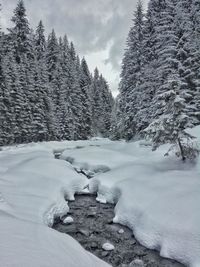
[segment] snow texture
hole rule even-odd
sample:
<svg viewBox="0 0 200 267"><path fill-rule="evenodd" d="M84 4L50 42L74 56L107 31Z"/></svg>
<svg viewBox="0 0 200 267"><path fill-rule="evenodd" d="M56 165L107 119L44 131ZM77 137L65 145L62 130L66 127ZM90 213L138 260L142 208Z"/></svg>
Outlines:
<svg viewBox="0 0 200 267"><path fill-rule="evenodd" d="M83 249L77 242L69 236L60 233L48 227L51 226L55 217L62 217L67 214L69 208L64 197L74 200L74 193L82 190L86 185L88 181L84 176L78 175L68 163L54 159L53 152L53 147L58 148L66 145L55 142L50 143L32 144L15 147L4 147L0 154L0 237L0 266L5 267L23 267L27 266L32 267L39 266L48 267L60 267L65 266L76 267L81 266L86 267L91 266L106 267L108 265Z"/></svg>
<svg viewBox="0 0 200 267"><path fill-rule="evenodd" d="M106 139L97 139L89 141L65 142L54 142L24 145L16 147L4 147L0 153L0 230L1 242L0 257L2 266L10 267L37 266L68 266L72 267L83 266L109 266L87 252L74 240L69 236L57 232L46 226L51 226L55 217L65 218L68 211L68 207L65 197L73 201L75 192L79 192L88 187L88 182L90 192L98 192L98 201L116 203L114 222L126 225L132 229L135 236L139 242L149 248L159 250L162 256L172 258L192 267L200 267L200 215L199 211L200 195L200 158L196 164L187 162L183 164L174 154L167 157L163 156L168 148L168 145L161 146L157 151L152 152L150 147L140 142L127 143L123 141L113 142ZM94 170L98 166L106 166L111 170L104 173L99 173L89 181L85 176L75 173L73 164L80 166L87 166L87 170ZM54 160L52 151L63 154L62 158L71 156L74 160L72 165L64 160ZM200 126L188 131L200 141Z"/></svg>
<svg viewBox="0 0 200 267"><path fill-rule="evenodd" d="M120 142L112 142L103 144L99 147L93 147L91 152L91 147L85 148L85 153L75 150L73 152L73 162L81 166L87 166L88 170L93 169L95 164L109 167L111 171L104 173L98 174L95 178L90 180L89 188L91 192L98 192L97 200L103 203L109 202L116 203L114 222L126 225L132 229L134 234L140 243L149 248L159 250L162 256L172 258L192 267L196 267L200 266L200 216L199 212L200 194L200 160L198 159L196 164L188 162L184 163L174 155L166 157L163 156L171 145L162 145L156 152L152 152L150 146L144 146L142 142L126 143L122 141ZM193 135L196 136L198 141L200 136L200 126L188 131Z"/></svg>

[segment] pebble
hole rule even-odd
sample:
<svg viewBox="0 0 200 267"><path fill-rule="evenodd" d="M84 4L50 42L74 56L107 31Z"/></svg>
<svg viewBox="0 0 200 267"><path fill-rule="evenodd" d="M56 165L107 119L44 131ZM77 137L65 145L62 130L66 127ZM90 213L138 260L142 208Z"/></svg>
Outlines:
<svg viewBox="0 0 200 267"><path fill-rule="evenodd" d="M105 257L109 255L109 252L108 251L104 251L101 253L102 257Z"/></svg>
<svg viewBox="0 0 200 267"><path fill-rule="evenodd" d="M115 249L115 248L111 243L107 242L108 243L104 243L102 246L102 249L106 251L111 251Z"/></svg>
<svg viewBox="0 0 200 267"><path fill-rule="evenodd" d="M121 228L118 232L119 234L123 234L124 232L123 228L122 230Z"/></svg>
<svg viewBox="0 0 200 267"><path fill-rule="evenodd" d="M89 237L90 233L87 229L78 229L77 233L79 233L87 237Z"/></svg>
<svg viewBox="0 0 200 267"><path fill-rule="evenodd" d="M71 216L69 216L67 217L63 220L64 225L65 224L70 224L74 222L73 218Z"/></svg>
<svg viewBox="0 0 200 267"><path fill-rule="evenodd" d="M96 242L92 242L90 245L90 247L94 249L98 248L98 244Z"/></svg>

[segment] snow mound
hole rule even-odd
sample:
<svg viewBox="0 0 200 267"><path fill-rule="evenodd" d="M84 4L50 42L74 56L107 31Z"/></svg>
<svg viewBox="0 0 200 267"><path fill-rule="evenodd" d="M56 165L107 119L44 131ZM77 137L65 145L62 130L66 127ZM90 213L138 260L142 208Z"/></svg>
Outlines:
<svg viewBox="0 0 200 267"><path fill-rule="evenodd" d="M96 146L91 146L90 144L90 146L82 148L81 150L72 150L74 151L65 150L60 157L60 158L69 162L77 169L87 170L91 171L95 173L104 173L110 171L110 170L118 165L121 165L122 161L124 163L131 162L133 159L127 155L122 155L121 153L113 152L112 150Z"/></svg>
<svg viewBox="0 0 200 267"><path fill-rule="evenodd" d="M0 266L5 267L21 267L26 266L33 267L37 266L54 267L63 267L67 266L74 267L86 267L90 266L105 267L109 265L87 252L73 239L70 236L62 234L48 227L52 225L56 217L64 218L69 210L65 197L72 200L75 193L80 191L87 186L89 180L82 176L78 175L68 163L54 159L53 150L59 147L65 147L66 144L50 142L51 143L32 144L21 146L4 148L0 153L0 237L1 235L0 244Z"/></svg>
<svg viewBox="0 0 200 267"><path fill-rule="evenodd" d="M161 147L156 152L152 152L148 146L140 146L140 142L126 143L108 145L110 150L115 151L118 156L121 151L122 154L133 155L133 160L127 164L118 162L118 166L113 167L110 172L98 175L94 179L90 180L89 188L91 193L97 191L97 200L104 203L109 202L116 203L114 222L126 225L132 229L134 234L141 244L149 248L159 250L162 256L172 258L192 267L196 267L200 266L200 215L199 211L200 195L200 183L199 160L197 164L187 163L183 163L174 156L167 157L163 157L167 145ZM105 153L108 149L106 146Z"/></svg>
<svg viewBox="0 0 200 267"><path fill-rule="evenodd" d="M109 202L116 203L114 222L124 224L131 228L138 241L149 248L159 250L162 256L172 258L192 267L200 267L200 215L199 211L200 195L200 159L195 163L183 163L174 156L162 157L170 146L166 145L160 147L156 152L152 152L150 147L141 141L131 143L119 142L112 142L106 139L96 139L92 141L64 142L54 142L26 145L15 147L5 147L0 153L0 231L1 241L0 257L2 266L11 267L34 266L75 267L79 266L84 267L92 266L101 267L108 265L87 252L74 240L70 237L57 232L46 226L51 226L56 217L64 218L69 210L65 198L73 200L75 192L79 192L92 193L97 192L97 200L105 203ZM91 171L100 166L105 166L109 168L109 172L101 173L89 181L84 175L77 174L74 170L74 165L78 168L86 167ZM65 161L54 159L53 151L62 154L63 160L70 156L73 160L73 166ZM197 142L200 146L200 127L196 127L189 132L197 138ZM83 148L77 149L77 145Z"/></svg>

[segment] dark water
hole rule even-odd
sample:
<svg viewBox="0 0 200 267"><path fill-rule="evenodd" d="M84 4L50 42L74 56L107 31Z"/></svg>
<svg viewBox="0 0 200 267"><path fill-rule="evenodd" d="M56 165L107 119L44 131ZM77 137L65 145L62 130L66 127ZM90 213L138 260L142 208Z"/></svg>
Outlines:
<svg viewBox="0 0 200 267"><path fill-rule="evenodd" d="M181 267L183 265L174 261L160 257L158 252L146 248L139 244L132 234L132 231L125 227L117 224L113 224L112 220L114 216L114 205L97 203L94 195L77 195L74 202L69 202L70 212L67 216L71 216L75 221L69 225L65 225L60 221L56 221L53 228L63 233L68 234L78 241L84 248L115 267L116 266L124 267L128 266L137 267L141 266L152 267ZM107 242L111 243L116 248L112 251L105 251L102 249L102 245ZM119 229L123 229L124 233L119 233ZM141 260L136 262L137 259Z"/></svg>

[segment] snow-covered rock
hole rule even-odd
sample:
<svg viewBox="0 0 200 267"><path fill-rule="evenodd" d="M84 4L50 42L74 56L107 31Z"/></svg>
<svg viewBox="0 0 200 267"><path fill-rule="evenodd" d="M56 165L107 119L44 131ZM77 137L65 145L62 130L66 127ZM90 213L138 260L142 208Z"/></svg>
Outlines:
<svg viewBox="0 0 200 267"><path fill-rule="evenodd" d="M64 225L65 224L71 224L75 221L74 220L71 216L69 216L67 217L63 220Z"/></svg>
<svg viewBox="0 0 200 267"><path fill-rule="evenodd" d="M114 245L110 244L112 243L106 242L108 243L104 243L102 246L102 249L106 251L111 251L115 249Z"/></svg>
<svg viewBox="0 0 200 267"><path fill-rule="evenodd" d="M121 228L122 229L119 229L118 233L121 234L125 233L123 232L125 231Z"/></svg>

